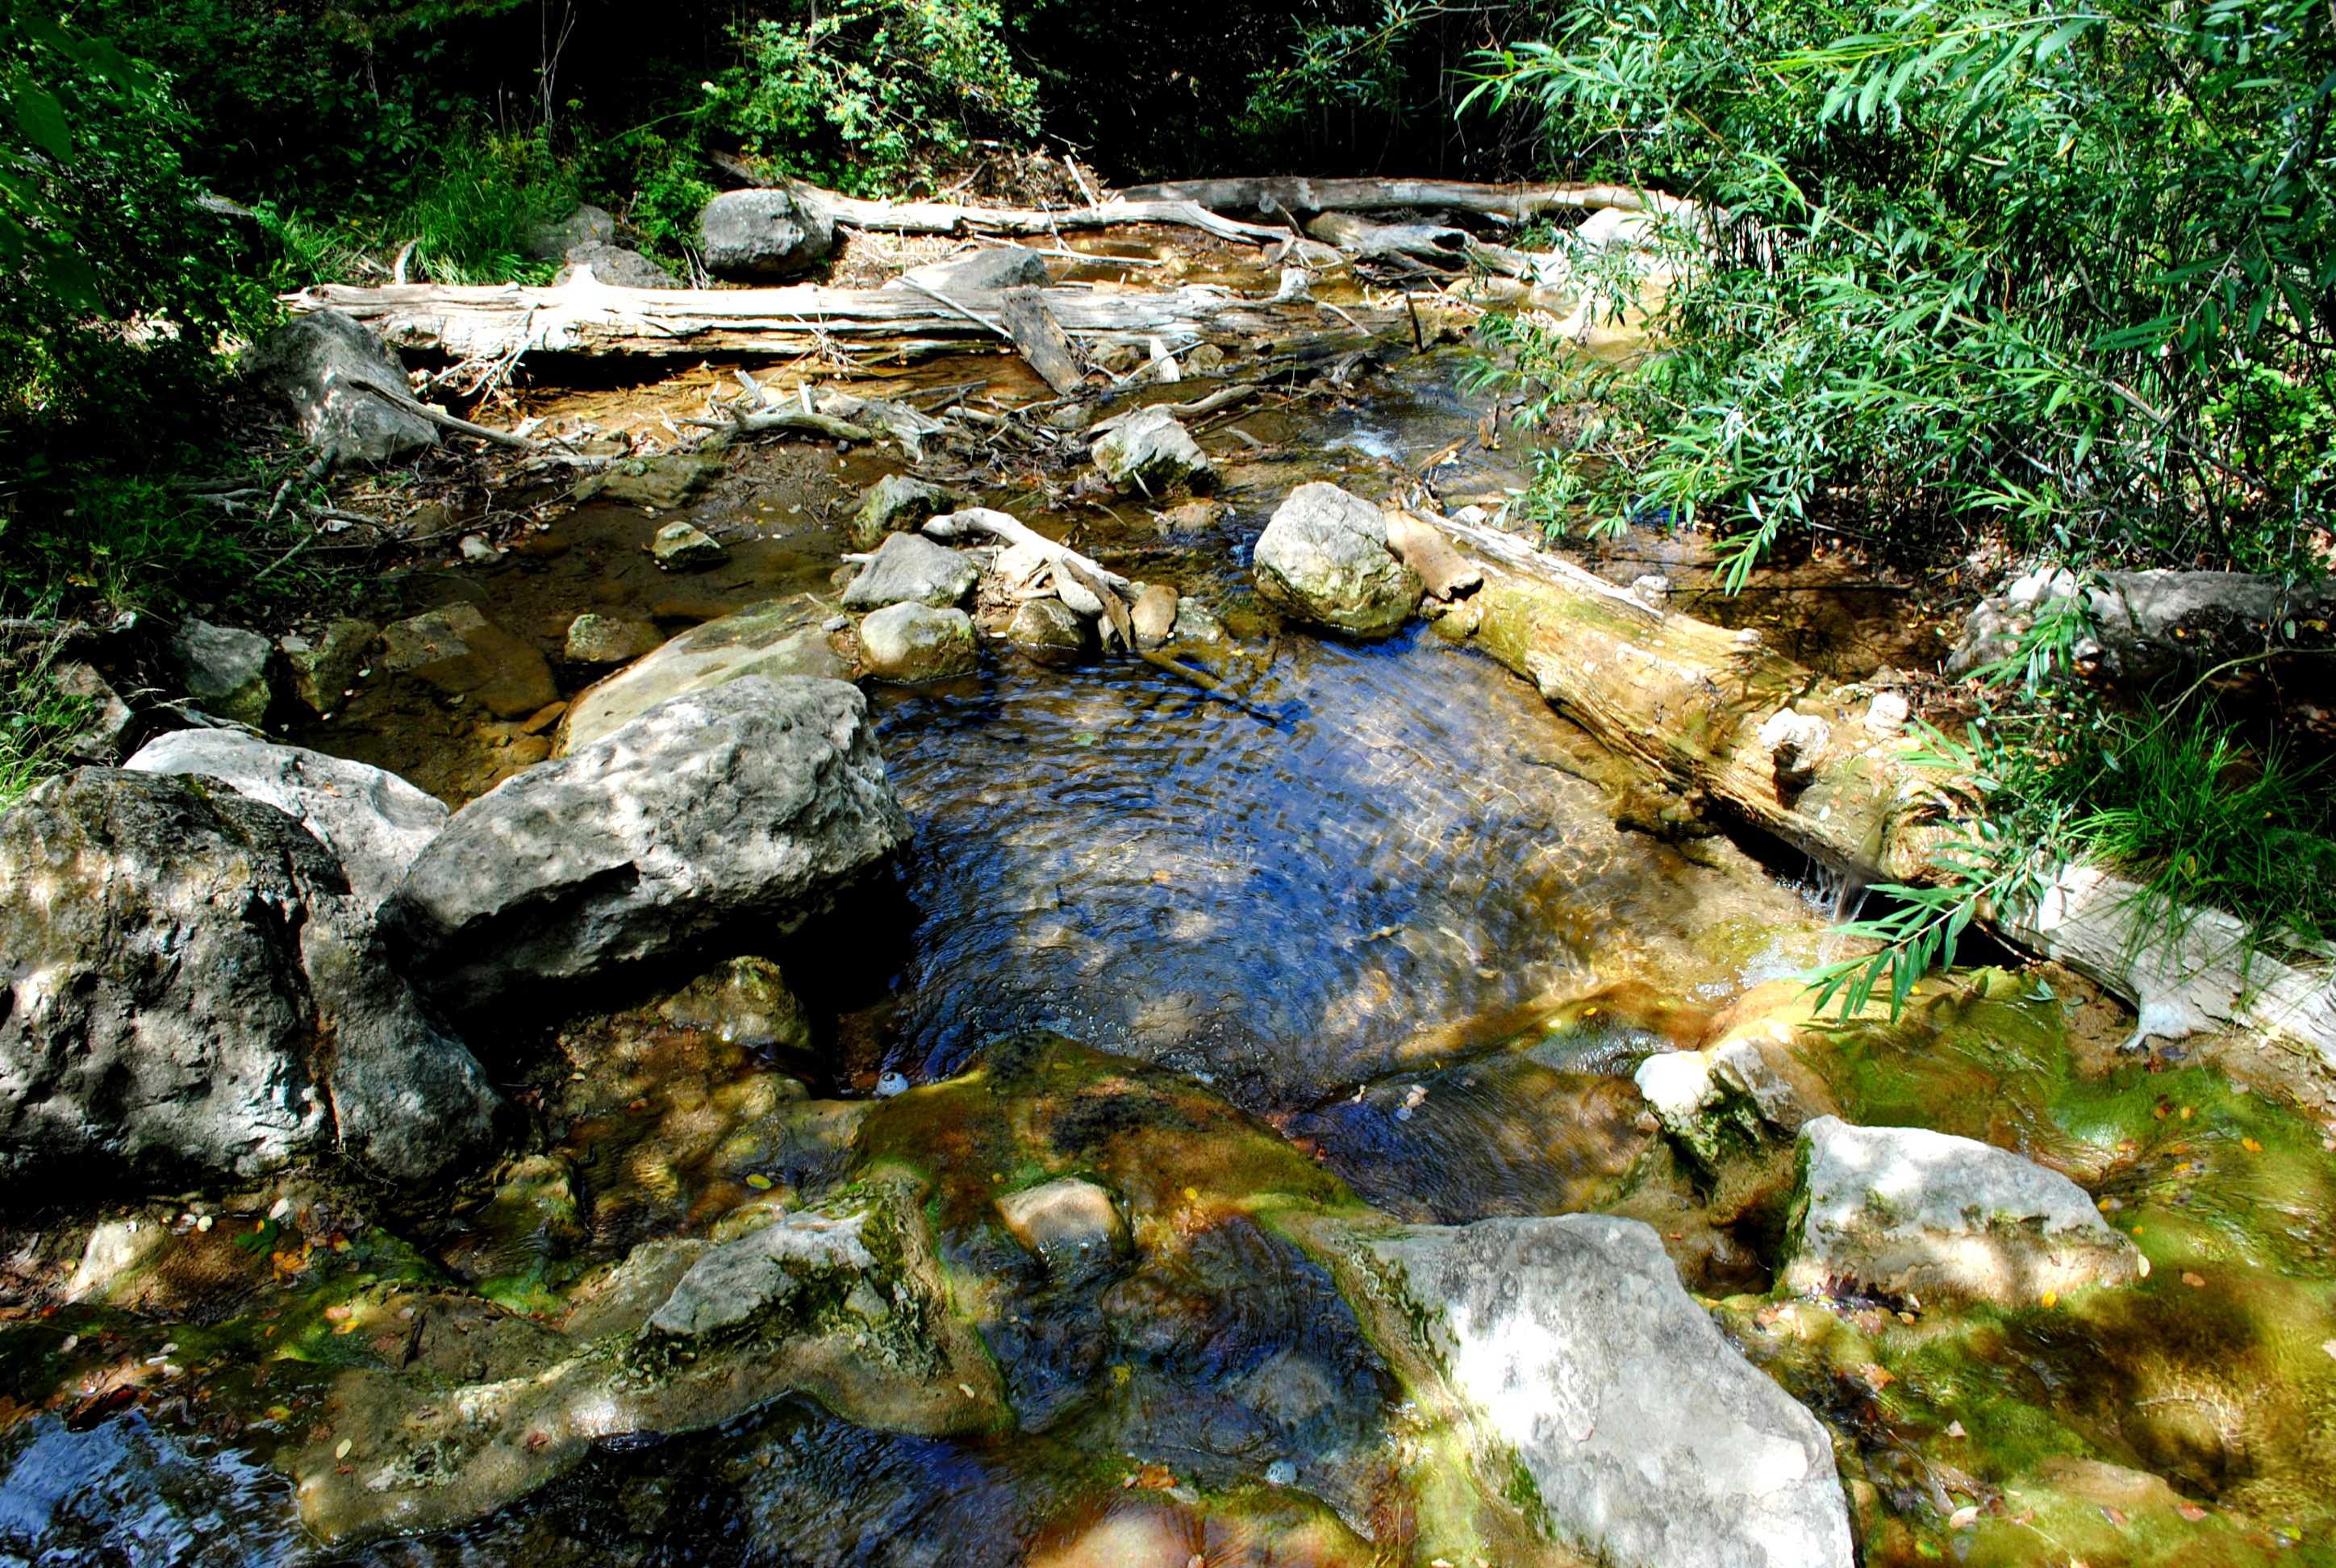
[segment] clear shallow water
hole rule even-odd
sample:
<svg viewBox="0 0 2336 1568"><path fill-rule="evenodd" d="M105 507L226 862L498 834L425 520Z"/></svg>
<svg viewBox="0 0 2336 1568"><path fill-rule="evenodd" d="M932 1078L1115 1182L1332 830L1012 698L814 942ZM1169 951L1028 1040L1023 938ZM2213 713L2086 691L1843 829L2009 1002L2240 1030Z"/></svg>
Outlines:
<svg viewBox="0 0 2336 1568"><path fill-rule="evenodd" d="M1007 656L968 680L925 690L872 688L891 777L917 828L904 881L920 919L890 1021L890 1063L916 1076L947 1076L988 1037L1028 1027L1048 1027L1097 1047L1205 1074L1239 1103L1266 1112L1314 1105L1405 1064L1506 1037L1561 1000L1624 979L1723 991L1738 982L1735 957L1704 939L1712 928L1807 924L1806 906L1749 867L1716 872L1643 836L1617 832L1601 791L1580 777L1578 744L1521 680L1421 628L1385 644L1355 647L1288 635L1235 679L1242 707L1134 660L1049 673Z"/></svg>

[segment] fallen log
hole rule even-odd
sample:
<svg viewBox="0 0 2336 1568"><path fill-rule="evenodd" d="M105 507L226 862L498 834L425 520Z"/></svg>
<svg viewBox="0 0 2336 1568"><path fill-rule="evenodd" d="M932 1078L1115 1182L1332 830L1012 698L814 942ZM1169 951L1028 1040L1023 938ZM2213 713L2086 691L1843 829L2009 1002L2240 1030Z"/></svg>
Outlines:
<svg viewBox="0 0 2336 1568"><path fill-rule="evenodd" d="M712 352L798 355L832 346L869 346L906 356L959 349L969 337L1012 336L978 313L997 296L975 296L973 310L905 287L851 291L812 285L740 290L641 290L579 281L561 287L420 285L373 288L327 284L283 297L296 315L336 308L366 324L395 348L484 359L527 352L612 355L698 355ZM1071 339L1141 335L1225 341L1310 331L1315 322L1309 307L1251 299L1207 285L1149 291L1060 285L1039 291L1048 309ZM1392 309L1362 312L1374 331L1391 331L1403 317Z"/></svg>
<svg viewBox="0 0 2336 1568"><path fill-rule="evenodd" d="M1522 222L1556 211L1619 209L1628 211L1666 212L1693 209L1694 203L1661 191L1607 184L1524 183L1490 184L1449 180L1266 177L1184 180L1133 188L1115 194L1126 202L1187 201L1215 212L1250 211L1284 215L1409 208L1471 211Z"/></svg>
<svg viewBox="0 0 2336 1568"><path fill-rule="evenodd" d="M1063 327L1047 307L1038 287L1024 287L1006 291L1000 297L998 318L1022 358L1058 395L1070 394L1085 383L1085 372Z"/></svg>
<svg viewBox="0 0 2336 1568"><path fill-rule="evenodd" d="M1858 708L1842 687L1765 648L1757 637L1665 611L1513 536L1428 513L1416 513L1484 562L1484 587L1449 607L1426 606L1445 638L1477 647L1533 682L1546 700L1641 772L1691 802L1701 796L1857 881L1938 882L1943 842L1970 834L1951 818L1979 804L1952 774L1909 761L1915 744ZM2139 888L2095 868L2071 865L2058 872L2035 908L1992 911L1992 928L2018 945L2065 963L2140 1009L2135 1043L2233 1026L2308 1046L2322 1069L2336 1069L2336 977L2258 950L2250 956L2242 922L2222 911L2184 911L2175 933L2145 919Z"/></svg>
<svg viewBox="0 0 2336 1568"><path fill-rule="evenodd" d="M1035 235L1151 223L1193 227L1224 239L1257 244L1284 243L1294 238L1288 229L1241 222L1222 217L1204 204L1175 197L1137 200L1110 199L1085 208L1054 209L976 207L934 202L893 203L850 198L815 190L812 196L827 208L838 224L863 229L896 233Z"/></svg>

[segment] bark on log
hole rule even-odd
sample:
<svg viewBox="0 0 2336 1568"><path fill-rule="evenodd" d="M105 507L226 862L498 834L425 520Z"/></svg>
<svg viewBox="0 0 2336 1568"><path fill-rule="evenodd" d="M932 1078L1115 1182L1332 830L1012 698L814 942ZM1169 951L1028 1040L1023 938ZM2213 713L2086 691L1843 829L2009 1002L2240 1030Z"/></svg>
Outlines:
<svg viewBox="0 0 2336 1568"><path fill-rule="evenodd" d="M1484 587L1441 613L1436 628L1452 640L1472 643L1533 682L1545 699L1626 759L1686 795L1699 791L1744 820L1856 878L1920 883L1938 880L1935 856L1943 839L1967 835L1946 819L1956 781L1943 771L1908 764L1900 737L1870 730L1835 684L1761 648L1757 638L1651 608L1614 586L1511 536L1430 515L1425 520L1484 560ZM1994 928L2017 944L2059 960L2135 1004L2141 1013L2136 1041L2234 1026L2308 1046L2324 1069L2336 1069L2336 975L2260 951L2245 960L2241 922L2221 911L2188 911L2178 938L2144 928L2135 886L2088 866L2065 868L2035 910L1995 911Z"/></svg>
<svg viewBox="0 0 2336 1568"><path fill-rule="evenodd" d="M1023 287L1002 293L998 317L1021 356L1058 395L1069 394L1084 384L1086 375L1061 324L1049 310L1038 287Z"/></svg>
<svg viewBox="0 0 2336 1568"><path fill-rule="evenodd" d="M843 290L812 285L741 290L645 290L616 288L595 282L552 288L422 285L375 288L325 285L284 297L295 314L337 308L368 325L394 347L492 360L521 352L699 355L711 352L804 354L826 346L871 346L905 355L943 352L1003 330L911 288ZM1319 324L1309 307L1250 299L1203 285L1165 291L1065 286L1041 291L1045 303L1070 337L1166 335L1185 340L1311 333ZM1359 312L1374 331L1392 331L1403 318L1392 309ZM975 296L976 309L998 297Z"/></svg>
<svg viewBox="0 0 2336 1568"><path fill-rule="evenodd" d="M1487 184L1447 180L1265 177L1185 180L1134 188L1116 193L1124 201L1188 201L1216 212L1249 211L1290 214L1407 208L1473 211L1521 222L1555 211L1617 208L1630 211L1689 210L1695 204L1664 192L1606 184L1522 183Z"/></svg>

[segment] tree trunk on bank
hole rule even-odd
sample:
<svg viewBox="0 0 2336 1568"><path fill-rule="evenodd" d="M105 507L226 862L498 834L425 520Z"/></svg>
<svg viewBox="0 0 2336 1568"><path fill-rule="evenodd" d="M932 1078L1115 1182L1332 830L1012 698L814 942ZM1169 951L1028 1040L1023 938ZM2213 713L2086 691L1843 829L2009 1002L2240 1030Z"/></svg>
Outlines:
<svg viewBox="0 0 2336 1568"><path fill-rule="evenodd" d="M1735 632L1660 609L1512 536L1431 516L1426 520L1484 560L1484 583L1475 593L1440 609L1439 634L1479 648L1533 683L1545 699L1624 759L1691 803L1705 799L1854 879L1922 883L1939 881L1938 848L1969 832L1949 820L1960 783L1952 774L1907 763L1908 740L1865 720L1866 700L1844 697L1838 685L1763 648L1756 632ZM2014 943L2064 963L2139 1008L2136 1042L2233 1026L2307 1047L2321 1069L2336 1069L2336 979L2324 965L2305 969L2263 951L2246 957L2242 923L2223 911L2185 911L2179 935L2144 920L2137 887L2090 866L2064 868L2036 909L1998 911L1993 928Z"/></svg>

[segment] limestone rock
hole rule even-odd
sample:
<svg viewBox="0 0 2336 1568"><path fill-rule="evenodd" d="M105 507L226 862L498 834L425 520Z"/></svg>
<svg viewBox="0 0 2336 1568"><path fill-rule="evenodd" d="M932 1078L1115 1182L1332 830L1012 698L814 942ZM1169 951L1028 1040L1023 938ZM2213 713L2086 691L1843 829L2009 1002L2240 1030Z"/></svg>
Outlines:
<svg viewBox="0 0 2336 1568"><path fill-rule="evenodd" d="M841 601L846 609L871 609L909 601L943 609L961 602L979 581L980 570L968 557L916 533L898 532L886 535L874 555L845 589Z"/></svg>
<svg viewBox="0 0 2336 1568"><path fill-rule="evenodd" d="M131 1285L137 1273L166 1251L171 1238L168 1227L150 1217L136 1215L100 1222L92 1230L64 1292L69 1302L106 1301L124 1287Z"/></svg>
<svg viewBox="0 0 2336 1568"><path fill-rule="evenodd" d="M658 1006L659 1017L676 1027L708 1031L725 1041L756 1048L777 1047L801 1051L811 1047L811 1032L802 1005L788 988L779 966L756 957L737 957L693 981Z"/></svg>
<svg viewBox="0 0 2336 1568"><path fill-rule="evenodd" d="M363 387L367 380L400 389L406 385L405 371L394 352L365 327L342 311L328 310L296 317L274 329L243 358L244 379L259 394L288 410L302 435L329 461L339 465L395 463L437 443L438 429L429 419Z"/></svg>
<svg viewBox="0 0 2336 1568"><path fill-rule="evenodd" d="M580 271L589 268L596 281L614 287L674 290L685 286L667 270L637 251L606 243L589 242L571 246L565 255L566 263L553 279L553 287L562 287L574 281Z"/></svg>
<svg viewBox="0 0 2336 1568"><path fill-rule="evenodd" d="M729 557L726 547L687 521L676 521L658 529L651 542L651 557L663 570L673 571L696 569L718 564Z"/></svg>
<svg viewBox="0 0 2336 1568"><path fill-rule="evenodd" d="M2104 1220L2084 1191L2061 1174L1986 1144L1915 1127L1859 1127L1828 1115L1809 1122L1800 1133L1801 1176L1787 1238L1782 1284L1804 1291L1835 1279L1918 1299L1959 1298L2020 1307L2085 1285L2129 1283L2138 1273L2139 1255L2129 1240Z"/></svg>
<svg viewBox="0 0 2336 1568"><path fill-rule="evenodd" d="M267 675L273 648L266 638L246 629L216 626L191 617L183 622L171 642L188 693L206 713L257 727L264 718L272 697Z"/></svg>
<svg viewBox="0 0 2336 1568"><path fill-rule="evenodd" d="M797 274L827 256L835 240L832 218L811 192L770 189L753 189L725 192L714 198L700 213L700 247L706 268L720 278L759 281Z"/></svg>
<svg viewBox="0 0 2336 1568"><path fill-rule="evenodd" d="M847 528L847 537L854 550L875 550L890 533L917 531L929 517L953 511L964 498L958 492L902 473L887 474L870 489Z"/></svg>
<svg viewBox="0 0 2336 1568"><path fill-rule="evenodd" d="M1464 1227L1413 1227L1371 1245L1457 1395L1472 1407L1481 1428L1512 1450L1557 1533L1603 1560L1656 1568L1849 1568L1852 1531L1828 1437L1814 1417L1743 1359L1684 1290L1654 1231L1637 1221L1576 1213L1554 1218L1484 1220Z"/></svg>
<svg viewBox="0 0 2336 1568"><path fill-rule="evenodd" d="M1634 1079L1649 1107L1689 1160L1709 1174L1733 1155L1776 1146L1795 1136L1808 1121L1839 1111L1830 1089L1789 1050L1791 1028L1773 1023L1729 1037L1706 1050L1657 1053L1642 1061Z"/></svg>
<svg viewBox="0 0 2336 1568"><path fill-rule="evenodd" d="M1398 560L1387 545L1385 521L1377 506L1336 486L1319 482L1298 486L1276 511L1257 542L1252 560L1259 595L1292 614L1358 637L1383 637L1399 628L1416 612L1425 589L1420 579Z"/></svg>
<svg viewBox="0 0 2336 1568"><path fill-rule="evenodd" d="M722 927L752 920L763 931L789 930L826 907L844 882L907 841L908 823L887 782L863 696L837 680L745 676L707 690L669 699L566 756L516 775L463 808L418 859L383 914L416 975L455 1003L476 1006L529 984L557 981L682 950Z"/></svg>
<svg viewBox="0 0 2336 1568"><path fill-rule="evenodd" d="M861 660L867 671L877 678L904 684L944 678L971 672L978 666L978 648L972 618L961 610L935 609L908 600L871 614L860 625Z"/></svg>
<svg viewBox="0 0 2336 1568"><path fill-rule="evenodd" d="M355 686L365 658L381 634L381 628L368 620L346 617L329 622L316 640L292 634L279 639L278 647L291 673L294 691L300 700L319 715L334 710Z"/></svg>
<svg viewBox="0 0 2336 1568"><path fill-rule="evenodd" d="M1044 256L1019 245L987 248L907 270L902 278L952 297L968 293L989 293L1017 287L1046 287L1051 280Z"/></svg>
<svg viewBox="0 0 2336 1568"><path fill-rule="evenodd" d="M647 1322L650 1329L667 1335L697 1339L731 1329L789 1301L811 1278L876 1269L877 1261L862 1237L872 1212L864 1208L846 1213L803 1211L790 1213L743 1238L715 1247L698 1257Z"/></svg>
<svg viewBox="0 0 2336 1568"><path fill-rule="evenodd" d="M1007 1227L1018 1242L1056 1266L1109 1256L1125 1243L1126 1231L1108 1192L1091 1182L1066 1177L1005 1195L996 1204Z"/></svg>
<svg viewBox="0 0 2336 1568"><path fill-rule="evenodd" d="M589 612L579 616L569 624L564 641L564 657L571 664L609 665L628 663L655 651L665 639L651 623Z"/></svg>
<svg viewBox="0 0 2336 1568"><path fill-rule="evenodd" d="M1213 613L1197 600L1183 597L1177 601L1173 634L1175 639L1189 643L1213 643L1224 641L1227 635L1222 623Z"/></svg>
<svg viewBox="0 0 2336 1568"><path fill-rule="evenodd" d="M205 794L180 777L88 767L44 784L0 820L0 974L11 978L0 1025L0 1168L14 1177L69 1171L76 1180L180 1184L190 1176L246 1178L338 1149L375 1171L400 1180L430 1179L476 1156L488 1142L498 1096L465 1046L433 1024L382 953L370 919L330 852L282 811L223 790Z"/></svg>
<svg viewBox="0 0 2336 1568"><path fill-rule="evenodd" d="M1198 492L1213 489L1217 476L1212 463L1165 405L1153 404L1135 412L1105 436L1093 451L1096 466L1116 489L1136 491L1157 498L1182 486Z"/></svg>
<svg viewBox="0 0 2336 1568"><path fill-rule="evenodd" d="M375 909L450 816L444 804L399 776L365 764L225 730L184 730L160 735L144 745L125 765L131 772L199 776L219 781L238 794L274 807L300 823L339 860L352 893L366 911Z"/></svg>
<svg viewBox="0 0 2336 1568"><path fill-rule="evenodd" d="M745 676L841 677L847 671L824 636L822 608L806 599L775 599L752 605L691 628L577 696L565 714L554 755L588 745L668 698L711 688Z"/></svg>
<svg viewBox="0 0 2336 1568"><path fill-rule="evenodd" d="M1156 649L1173 639L1177 616L1178 596L1174 588L1153 583L1144 587L1131 609L1130 614L1138 649Z"/></svg>
<svg viewBox="0 0 2336 1568"><path fill-rule="evenodd" d="M594 246L608 246L615 239L617 225L611 213L592 204L579 204L569 216L556 223L543 225L530 231L525 238L526 253L530 260L548 262L569 258L575 249Z"/></svg>
<svg viewBox="0 0 2336 1568"><path fill-rule="evenodd" d="M1041 666L1062 667L1076 664L1087 651L1092 641L1091 626L1056 598L1042 597L1026 600L1017 607L1008 625L1006 636L1018 652Z"/></svg>
<svg viewBox="0 0 2336 1568"><path fill-rule="evenodd" d="M499 718L526 717L553 702L560 695L542 651L494 624L466 600L392 624L383 631L383 666L393 672L414 674L448 695L475 700Z"/></svg>

